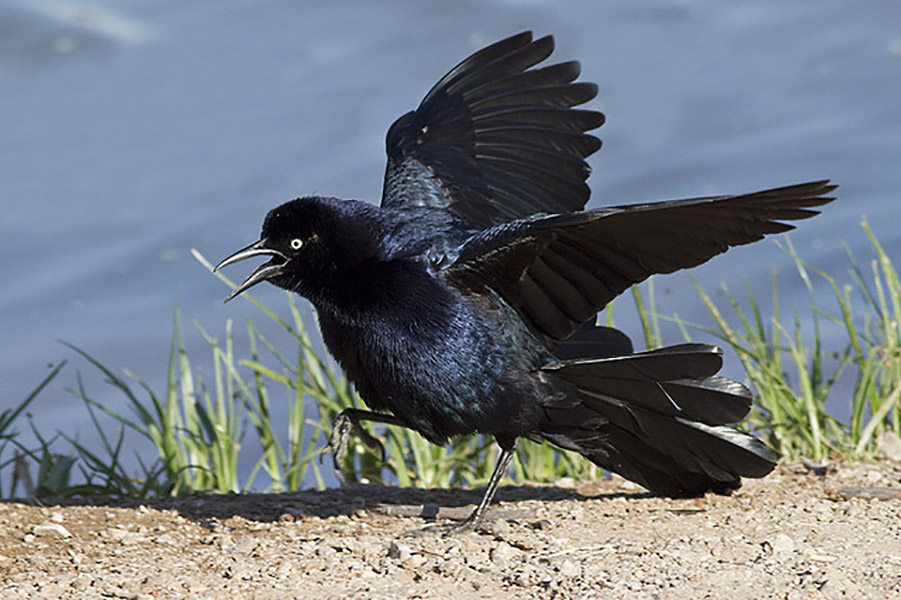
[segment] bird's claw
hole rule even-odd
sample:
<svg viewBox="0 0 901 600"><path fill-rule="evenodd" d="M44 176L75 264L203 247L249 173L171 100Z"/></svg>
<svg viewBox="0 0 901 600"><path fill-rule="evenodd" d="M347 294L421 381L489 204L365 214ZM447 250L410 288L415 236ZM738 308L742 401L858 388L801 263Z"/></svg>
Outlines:
<svg viewBox="0 0 901 600"><path fill-rule="evenodd" d="M378 451L382 462L386 460L386 452L383 444L362 427L352 413L345 409L336 417L328 443L324 446L320 458L321 464L324 454L331 452L335 469L339 471L347 452L348 443L351 433L355 433L358 438L370 449Z"/></svg>

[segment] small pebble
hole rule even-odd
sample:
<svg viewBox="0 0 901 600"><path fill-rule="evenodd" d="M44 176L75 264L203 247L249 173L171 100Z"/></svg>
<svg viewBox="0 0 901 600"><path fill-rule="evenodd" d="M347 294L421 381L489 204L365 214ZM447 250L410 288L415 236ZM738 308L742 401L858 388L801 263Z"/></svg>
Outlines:
<svg viewBox="0 0 901 600"><path fill-rule="evenodd" d="M57 536L66 539L71 537L72 535L65 527L58 523L45 523L33 526L31 532L36 536Z"/></svg>
<svg viewBox="0 0 901 600"><path fill-rule="evenodd" d="M388 551L388 557L403 562L412 555L412 551L410 547L402 542L393 541L389 544Z"/></svg>
<svg viewBox="0 0 901 600"><path fill-rule="evenodd" d="M428 559L420 554L413 554L408 558L400 563L401 567L407 570L415 570L422 566Z"/></svg>
<svg viewBox="0 0 901 600"><path fill-rule="evenodd" d="M500 564L506 563L516 556L520 552L506 542L500 542L489 551L489 557L491 561Z"/></svg>
<svg viewBox="0 0 901 600"><path fill-rule="evenodd" d="M778 557L784 557L792 553L795 548L795 543L793 539L787 535L779 533L770 542L771 547L774 555Z"/></svg>

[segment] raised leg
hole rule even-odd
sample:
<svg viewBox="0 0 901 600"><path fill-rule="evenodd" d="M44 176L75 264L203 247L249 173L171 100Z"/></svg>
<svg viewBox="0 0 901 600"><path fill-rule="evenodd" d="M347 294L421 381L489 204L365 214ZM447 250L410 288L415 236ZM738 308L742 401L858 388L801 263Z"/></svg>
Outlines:
<svg viewBox="0 0 901 600"><path fill-rule="evenodd" d="M348 408L339 413L334 422L331 435L320 456L320 463L325 453L331 453L336 470L340 471L340 467L346 454L348 440L351 433L355 433L367 447L380 452L382 461L385 461L385 449L380 441L361 427L360 422L365 421L409 427L404 421L392 415L353 408Z"/></svg>

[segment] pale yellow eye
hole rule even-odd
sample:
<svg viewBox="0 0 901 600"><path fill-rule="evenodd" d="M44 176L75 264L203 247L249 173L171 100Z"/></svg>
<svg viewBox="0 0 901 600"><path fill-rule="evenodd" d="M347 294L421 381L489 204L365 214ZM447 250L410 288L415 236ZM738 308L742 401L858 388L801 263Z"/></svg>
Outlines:
<svg viewBox="0 0 901 600"><path fill-rule="evenodd" d="M290 243L290 247L294 250L299 250L303 245L303 240L298 238L294 238L296 239L292 239Z"/></svg>

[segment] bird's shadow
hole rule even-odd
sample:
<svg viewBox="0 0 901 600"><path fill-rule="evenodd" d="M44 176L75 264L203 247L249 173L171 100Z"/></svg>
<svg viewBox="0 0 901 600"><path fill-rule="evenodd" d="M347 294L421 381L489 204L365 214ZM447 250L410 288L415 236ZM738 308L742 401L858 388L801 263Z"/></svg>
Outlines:
<svg viewBox="0 0 901 600"><path fill-rule="evenodd" d="M362 511L388 515L463 519L481 499L483 489L431 489L401 488L371 484L353 484L342 487L320 491L312 490L278 493L226 494L206 494L180 498L134 499L94 496L74 498L51 498L6 500L2 502L46 506L88 506L134 508L141 506L162 510L174 510L183 517L207 527L216 522L234 517L259 522L271 522L312 517L326 518L343 515L350 516ZM631 492L616 491L615 486L592 488L590 493L581 493L574 488L542 485L513 485L499 487L495 502L503 502L505 507L494 514L499 518L516 517L528 519L530 511L516 508L517 503L535 500L549 502L568 500L581 501L622 498L637 500L654 497L650 493L641 491Z"/></svg>

